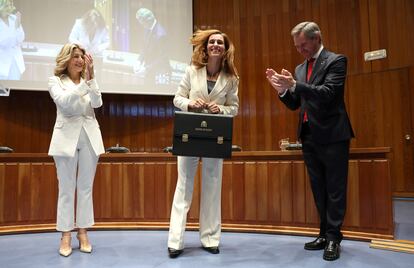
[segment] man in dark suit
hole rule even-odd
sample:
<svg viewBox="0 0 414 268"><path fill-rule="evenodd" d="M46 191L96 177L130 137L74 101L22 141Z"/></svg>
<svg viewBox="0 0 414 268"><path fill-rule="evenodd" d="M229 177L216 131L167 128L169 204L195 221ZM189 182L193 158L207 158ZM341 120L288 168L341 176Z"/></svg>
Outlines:
<svg viewBox="0 0 414 268"><path fill-rule="evenodd" d="M134 67L134 71L145 75L147 84L168 85L170 81L171 69L168 55L169 49L169 45L166 31L157 20L151 10L144 8L140 8L136 14L136 18L140 24L145 30L145 32L141 46L139 57Z"/></svg>
<svg viewBox="0 0 414 268"><path fill-rule="evenodd" d="M306 60L296 68L294 77L285 69L278 73L272 69L267 69L266 76L270 83L278 92L280 100L291 110L300 109L299 117L298 136L302 142L302 149L305 162L310 179L315 202L320 216L320 229L319 236L313 241L305 244L305 250L324 250L323 258L329 261L338 259L340 255L340 243L342 239L341 227L345 216L349 151L350 140L354 135L346 110L344 100L344 88L346 76L347 60L345 56L336 54L323 48L321 31L315 22L302 22L293 28L291 32L296 49Z"/></svg>

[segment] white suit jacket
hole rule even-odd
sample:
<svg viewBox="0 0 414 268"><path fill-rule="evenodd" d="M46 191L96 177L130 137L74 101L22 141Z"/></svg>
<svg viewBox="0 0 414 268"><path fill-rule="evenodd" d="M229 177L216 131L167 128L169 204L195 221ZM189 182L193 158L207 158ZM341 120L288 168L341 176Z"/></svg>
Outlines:
<svg viewBox="0 0 414 268"><path fill-rule="evenodd" d="M98 30L91 41L89 37L89 34L83 26L81 19L77 19L71 31L69 38L69 42L78 44L85 48L87 52L93 55L98 55L102 56L102 52L106 49L109 48L110 44L109 32L106 27Z"/></svg>
<svg viewBox="0 0 414 268"><path fill-rule="evenodd" d="M22 52L21 45L25 37L23 29L21 25L16 29L16 15L8 15L8 21L9 25L6 25L3 20L0 19L0 76L5 77L8 79L18 79L13 77L8 77L10 68L15 61L20 72L18 75L18 78L25 70L25 66Z"/></svg>
<svg viewBox="0 0 414 268"><path fill-rule="evenodd" d="M194 66L188 66L176 93L173 101L175 106L183 111L188 111L188 105L190 101L199 98L203 99L206 102L215 102L219 107L222 114L237 115L239 106L238 91L239 78L221 72L212 91L208 94L207 83L207 72L205 67L198 69Z"/></svg>
<svg viewBox="0 0 414 268"><path fill-rule="evenodd" d="M93 79L87 82L82 79L78 85L74 84L68 76L64 75L60 77L54 76L49 79L49 92L57 108L57 116L50 145L48 154L52 156L59 156L74 157L76 148L82 127L84 129L89 139L94 151L97 156L105 152L102 139L100 128L95 116L93 108L97 108L103 105L102 98L96 80Z"/></svg>

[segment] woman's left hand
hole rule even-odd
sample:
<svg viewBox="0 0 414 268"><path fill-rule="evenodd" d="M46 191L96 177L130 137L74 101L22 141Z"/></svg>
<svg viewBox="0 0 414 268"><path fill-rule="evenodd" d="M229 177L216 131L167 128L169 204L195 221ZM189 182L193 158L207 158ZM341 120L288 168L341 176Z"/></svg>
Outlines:
<svg viewBox="0 0 414 268"><path fill-rule="evenodd" d="M86 76L87 81L88 81L94 78L94 72L93 59L91 55L89 54L85 54L84 59L85 60Z"/></svg>
<svg viewBox="0 0 414 268"><path fill-rule="evenodd" d="M220 113L220 109L218 105L216 103L212 102L211 102L209 103L208 103L207 107L210 112L210 113L215 114Z"/></svg>

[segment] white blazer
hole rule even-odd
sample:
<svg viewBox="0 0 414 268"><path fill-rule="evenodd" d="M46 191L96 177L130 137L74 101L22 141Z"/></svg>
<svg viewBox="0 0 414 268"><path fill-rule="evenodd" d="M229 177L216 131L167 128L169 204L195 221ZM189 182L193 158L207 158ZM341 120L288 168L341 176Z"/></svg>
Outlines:
<svg viewBox="0 0 414 268"><path fill-rule="evenodd" d="M57 116L50 145L48 154L52 156L59 156L74 157L76 148L82 127L84 129L89 139L94 151L97 156L105 152L100 128L95 116L93 108L97 108L103 105L101 94L95 79L86 82L83 78L77 86L68 76L64 75L61 77L54 76L49 79L49 92L57 108Z"/></svg>
<svg viewBox="0 0 414 268"><path fill-rule="evenodd" d="M85 48L87 52L93 55L97 55L102 56L102 53L104 50L109 48L110 44L109 32L107 28L98 29L95 34L91 41L89 37L89 34L83 26L81 19L77 19L71 31L69 38L69 42L78 44Z"/></svg>
<svg viewBox="0 0 414 268"><path fill-rule="evenodd" d="M20 78L20 76L25 70L25 65L23 56L21 48L21 45L25 37L23 29L21 25L16 29L16 21L17 17L12 14L8 16L8 25L4 23L4 21L0 19L0 77L4 77L7 79L15 80ZM11 74L11 77L9 77L9 72L11 67L15 62L20 72L19 74Z"/></svg>
<svg viewBox="0 0 414 268"><path fill-rule="evenodd" d="M219 107L222 114L237 115L239 106L238 91L239 78L221 72L212 91L208 94L207 81L207 75L206 66L199 69L192 65L187 67L185 74L179 85L178 89L175 95L173 102L175 106L183 111L188 111L188 105L190 101L199 98L203 99L206 102L215 102Z"/></svg>

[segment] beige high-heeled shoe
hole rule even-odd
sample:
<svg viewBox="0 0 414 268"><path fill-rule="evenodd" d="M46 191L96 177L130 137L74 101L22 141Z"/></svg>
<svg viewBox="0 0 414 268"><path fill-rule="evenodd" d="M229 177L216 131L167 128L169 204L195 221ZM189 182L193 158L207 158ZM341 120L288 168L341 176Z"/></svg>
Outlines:
<svg viewBox="0 0 414 268"><path fill-rule="evenodd" d="M79 248L81 252L87 253L91 253L92 251L92 246L89 241L88 238L87 234L86 232L82 233L79 233L78 231L77 238L79 241Z"/></svg>
<svg viewBox="0 0 414 268"><path fill-rule="evenodd" d="M63 233L62 235L60 244L59 253L62 256L67 257L72 254L71 239L71 233Z"/></svg>

